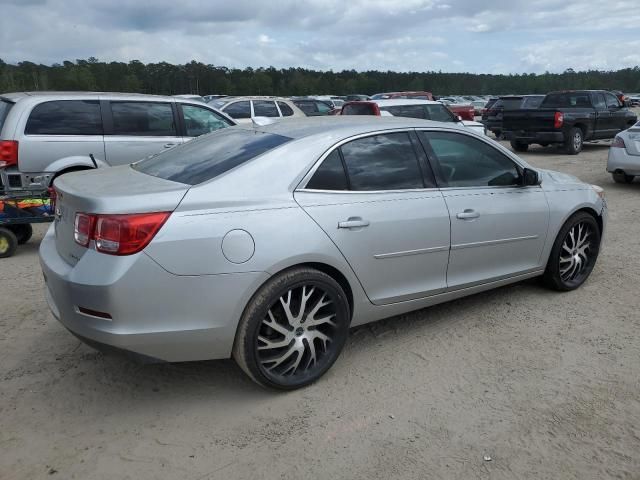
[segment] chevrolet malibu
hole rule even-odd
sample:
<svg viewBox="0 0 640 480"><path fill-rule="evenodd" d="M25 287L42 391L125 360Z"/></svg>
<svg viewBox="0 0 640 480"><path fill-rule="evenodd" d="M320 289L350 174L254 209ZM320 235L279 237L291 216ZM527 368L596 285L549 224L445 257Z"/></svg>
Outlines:
<svg viewBox="0 0 640 480"><path fill-rule="evenodd" d="M76 336L93 346L114 348L169 362L233 357L249 377L261 385L289 390L314 382L331 367L346 342L348 328L537 276L555 290L577 289L589 276L597 259L607 215L603 190L568 175L534 168L493 141L456 125L394 117L319 117L269 125L233 127L215 132L128 166L70 174L56 180L55 220L41 244L40 255L48 302L55 317Z"/></svg>

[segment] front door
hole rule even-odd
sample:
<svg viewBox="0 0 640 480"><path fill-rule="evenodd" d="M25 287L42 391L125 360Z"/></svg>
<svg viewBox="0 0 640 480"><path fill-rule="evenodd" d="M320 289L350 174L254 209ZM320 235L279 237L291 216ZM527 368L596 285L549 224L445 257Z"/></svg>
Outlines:
<svg viewBox="0 0 640 480"><path fill-rule="evenodd" d="M444 291L446 287L446 272L449 254L450 227L448 211L441 193L435 186L432 176L423 178L426 164L419 160L417 138L413 141L407 132L379 134L353 140L332 151L325 159L304 188L296 192L295 199L333 241L351 266L373 304L385 304L418 298Z"/></svg>
<svg viewBox="0 0 640 480"><path fill-rule="evenodd" d="M442 185L442 192L450 214L451 222L451 249L447 275L448 288L454 290L538 270L544 262L541 257L547 234L549 210L545 195L540 186L520 187L522 169L514 161L487 142L463 133L443 132L421 132L421 137L431 154Z"/></svg>

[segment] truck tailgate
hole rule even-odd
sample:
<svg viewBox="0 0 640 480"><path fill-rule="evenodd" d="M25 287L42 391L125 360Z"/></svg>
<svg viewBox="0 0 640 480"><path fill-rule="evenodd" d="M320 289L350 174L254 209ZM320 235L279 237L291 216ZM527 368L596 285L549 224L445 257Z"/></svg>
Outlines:
<svg viewBox="0 0 640 480"><path fill-rule="evenodd" d="M503 131L517 132L522 131L526 132L543 131L551 131L555 130L554 126L555 114L556 110L551 109L525 110L522 109L518 110L505 110L503 113Z"/></svg>

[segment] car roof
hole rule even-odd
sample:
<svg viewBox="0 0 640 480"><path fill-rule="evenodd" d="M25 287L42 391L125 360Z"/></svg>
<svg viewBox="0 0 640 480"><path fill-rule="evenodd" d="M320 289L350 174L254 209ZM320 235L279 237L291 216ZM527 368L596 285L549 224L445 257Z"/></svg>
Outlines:
<svg viewBox="0 0 640 480"><path fill-rule="evenodd" d="M74 98L72 97L98 99L108 97L108 98L129 99L144 99L167 100L176 100L177 97L158 95L135 93L105 92L63 91L27 91L23 92L14 92L2 94L0 96L8 99L12 101L17 101L23 98Z"/></svg>
<svg viewBox="0 0 640 480"><path fill-rule="evenodd" d="M241 100L269 100L288 101L292 101L289 99L284 97L272 96L232 96L228 97L224 97L216 100L228 102L236 101Z"/></svg>
<svg viewBox="0 0 640 480"><path fill-rule="evenodd" d="M427 100L417 99L381 99L377 100L370 100L361 103L375 103L379 106L390 106L413 105L422 105L426 104L430 105L437 104L441 104L440 102Z"/></svg>

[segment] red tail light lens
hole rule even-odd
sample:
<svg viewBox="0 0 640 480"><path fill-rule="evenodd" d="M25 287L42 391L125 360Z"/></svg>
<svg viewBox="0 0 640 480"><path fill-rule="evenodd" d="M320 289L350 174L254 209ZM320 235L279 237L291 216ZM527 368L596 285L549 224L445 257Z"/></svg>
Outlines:
<svg viewBox="0 0 640 480"><path fill-rule="evenodd" d="M0 168L5 167L14 166L18 164L18 141L9 141L5 140L0 142Z"/></svg>
<svg viewBox="0 0 640 480"><path fill-rule="evenodd" d="M611 144L611 147L618 148L626 148L626 146L622 137L618 136L616 136Z"/></svg>
<svg viewBox="0 0 640 480"><path fill-rule="evenodd" d="M556 112L554 118L554 128L558 129L562 127L563 125L564 120L564 116L562 112Z"/></svg>
<svg viewBox="0 0 640 480"><path fill-rule="evenodd" d="M122 256L137 253L146 247L169 217L171 212L158 212L156 213L109 215L90 215L82 213L76 213L74 236L76 242L85 247L89 245L90 240L95 240L95 246L97 251L107 254Z"/></svg>

